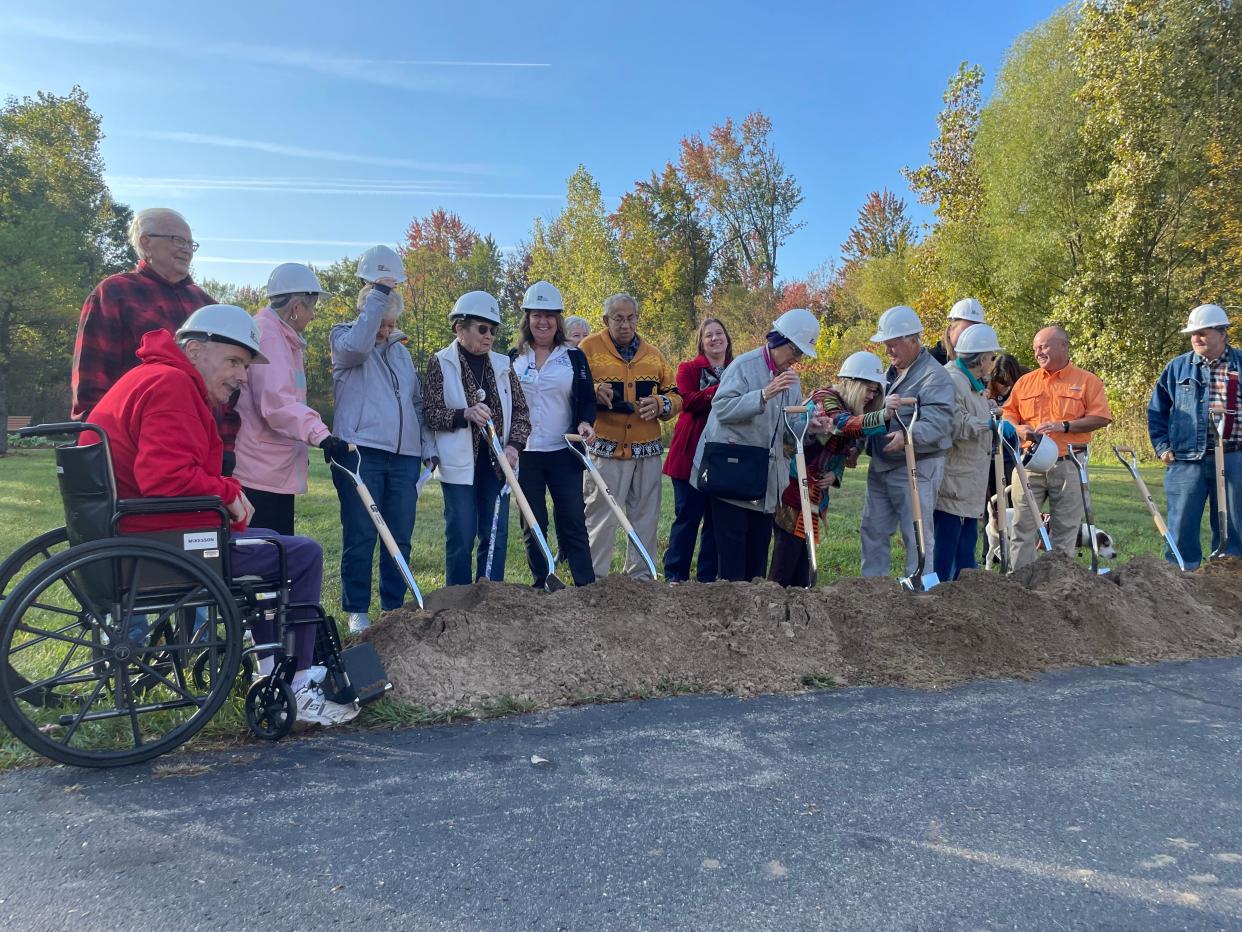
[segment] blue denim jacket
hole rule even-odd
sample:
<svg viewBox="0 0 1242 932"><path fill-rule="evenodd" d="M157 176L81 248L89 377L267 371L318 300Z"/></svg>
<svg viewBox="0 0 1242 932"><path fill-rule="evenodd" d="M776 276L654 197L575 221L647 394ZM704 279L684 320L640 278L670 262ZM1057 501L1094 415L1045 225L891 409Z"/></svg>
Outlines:
<svg viewBox="0 0 1242 932"><path fill-rule="evenodd" d="M1210 372L1208 365L1200 361L1193 351L1176 357L1167 364L1154 387L1148 409L1149 435L1157 456L1170 449L1178 460L1200 460L1206 455L1209 434L1208 411ZM1242 350L1229 347L1229 371L1242 371Z"/></svg>

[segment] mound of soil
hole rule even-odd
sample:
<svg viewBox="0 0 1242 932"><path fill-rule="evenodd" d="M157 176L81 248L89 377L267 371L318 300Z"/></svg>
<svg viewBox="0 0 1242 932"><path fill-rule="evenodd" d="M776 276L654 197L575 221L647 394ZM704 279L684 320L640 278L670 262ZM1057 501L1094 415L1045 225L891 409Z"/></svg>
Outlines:
<svg viewBox="0 0 1242 932"><path fill-rule="evenodd" d="M1026 676L1055 667L1234 655L1242 652L1242 560L1217 561L1198 573L1183 574L1158 559L1142 557L1099 577L1062 555L1049 554L1010 576L974 571L921 595L908 594L891 579L850 579L816 590L785 589L768 582L665 585L613 575L591 586L550 594L513 584L483 582L430 593L423 612L411 606L388 614L364 635L376 645L400 698L438 711L514 699L541 707L609 698L688 690L749 694L801 690L809 685L890 684L936 688L973 678Z"/></svg>

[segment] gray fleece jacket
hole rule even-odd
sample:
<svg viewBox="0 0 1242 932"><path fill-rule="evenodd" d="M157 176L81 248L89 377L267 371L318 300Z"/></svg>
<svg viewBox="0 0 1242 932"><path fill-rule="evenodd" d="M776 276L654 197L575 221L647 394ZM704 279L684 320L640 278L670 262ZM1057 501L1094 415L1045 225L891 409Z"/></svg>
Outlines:
<svg viewBox="0 0 1242 932"><path fill-rule="evenodd" d="M886 394L919 398L919 417L913 428L915 456L920 459L944 456L953 444L953 420L956 407L956 394L952 378L926 349L922 349L912 364L903 373L890 366L886 379ZM902 450L889 454L881 452L886 440L884 434L867 438L866 449L871 458L869 468L881 472L905 467L905 456ZM905 405L898 410L902 420L908 423L913 411L913 405ZM900 430L899 424L894 420L890 422L890 430Z"/></svg>
<svg viewBox="0 0 1242 932"><path fill-rule="evenodd" d="M335 402L333 434L348 442L409 456L421 456L425 461L436 456L434 433L427 428L423 415L423 399L421 382L409 352L403 344L404 334L394 329L382 346L375 343L388 298L382 291L374 290L368 294L361 315L352 323L335 325L330 332Z"/></svg>

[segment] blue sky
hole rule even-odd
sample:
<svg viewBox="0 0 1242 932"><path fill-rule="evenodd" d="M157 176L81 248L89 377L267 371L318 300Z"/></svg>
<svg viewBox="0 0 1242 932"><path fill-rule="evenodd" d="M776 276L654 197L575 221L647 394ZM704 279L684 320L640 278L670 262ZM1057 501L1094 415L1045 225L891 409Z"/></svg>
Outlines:
<svg viewBox="0 0 1242 932"><path fill-rule="evenodd" d="M533 218L560 210L566 177L582 162L600 183L610 209L631 185L677 157L681 137L760 108L773 119L776 149L804 189L800 229L779 255L781 277L800 277L836 255L867 192L887 186L913 202L898 169L924 162L946 80L964 58L983 65L991 79L1016 36L1053 13L1054 3L1019 0L942 4L666 2L277 4L260 1L205 4L78 3L14 4L0 6L0 94L18 96L82 85L103 120L105 163L114 196L136 208L170 205L186 214L201 245L196 276L260 284L278 261L328 262L378 242L399 243L410 220L443 205L506 248L527 237Z"/></svg>

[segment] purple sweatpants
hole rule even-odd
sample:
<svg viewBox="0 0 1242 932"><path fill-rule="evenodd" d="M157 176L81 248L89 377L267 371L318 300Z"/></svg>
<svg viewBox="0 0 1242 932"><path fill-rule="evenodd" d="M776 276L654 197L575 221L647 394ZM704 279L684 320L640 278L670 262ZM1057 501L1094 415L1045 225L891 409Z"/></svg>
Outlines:
<svg viewBox="0 0 1242 932"><path fill-rule="evenodd" d="M323 566L322 548L315 540L302 536L286 536L263 528L250 528L244 532L232 534L232 538L276 538L284 545L290 584L289 601L318 603L321 595ZM279 579L279 556L275 545L233 545L231 549L231 569L233 577L256 576L271 581ZM316 629L313 624L295 624L296 671L308 669L313 663ZM253 633L256 643L275 643L279 637L276 621L265 619L255 622ZM288 617L291 622L317 619L314 609L291 609Z"/></svg>

